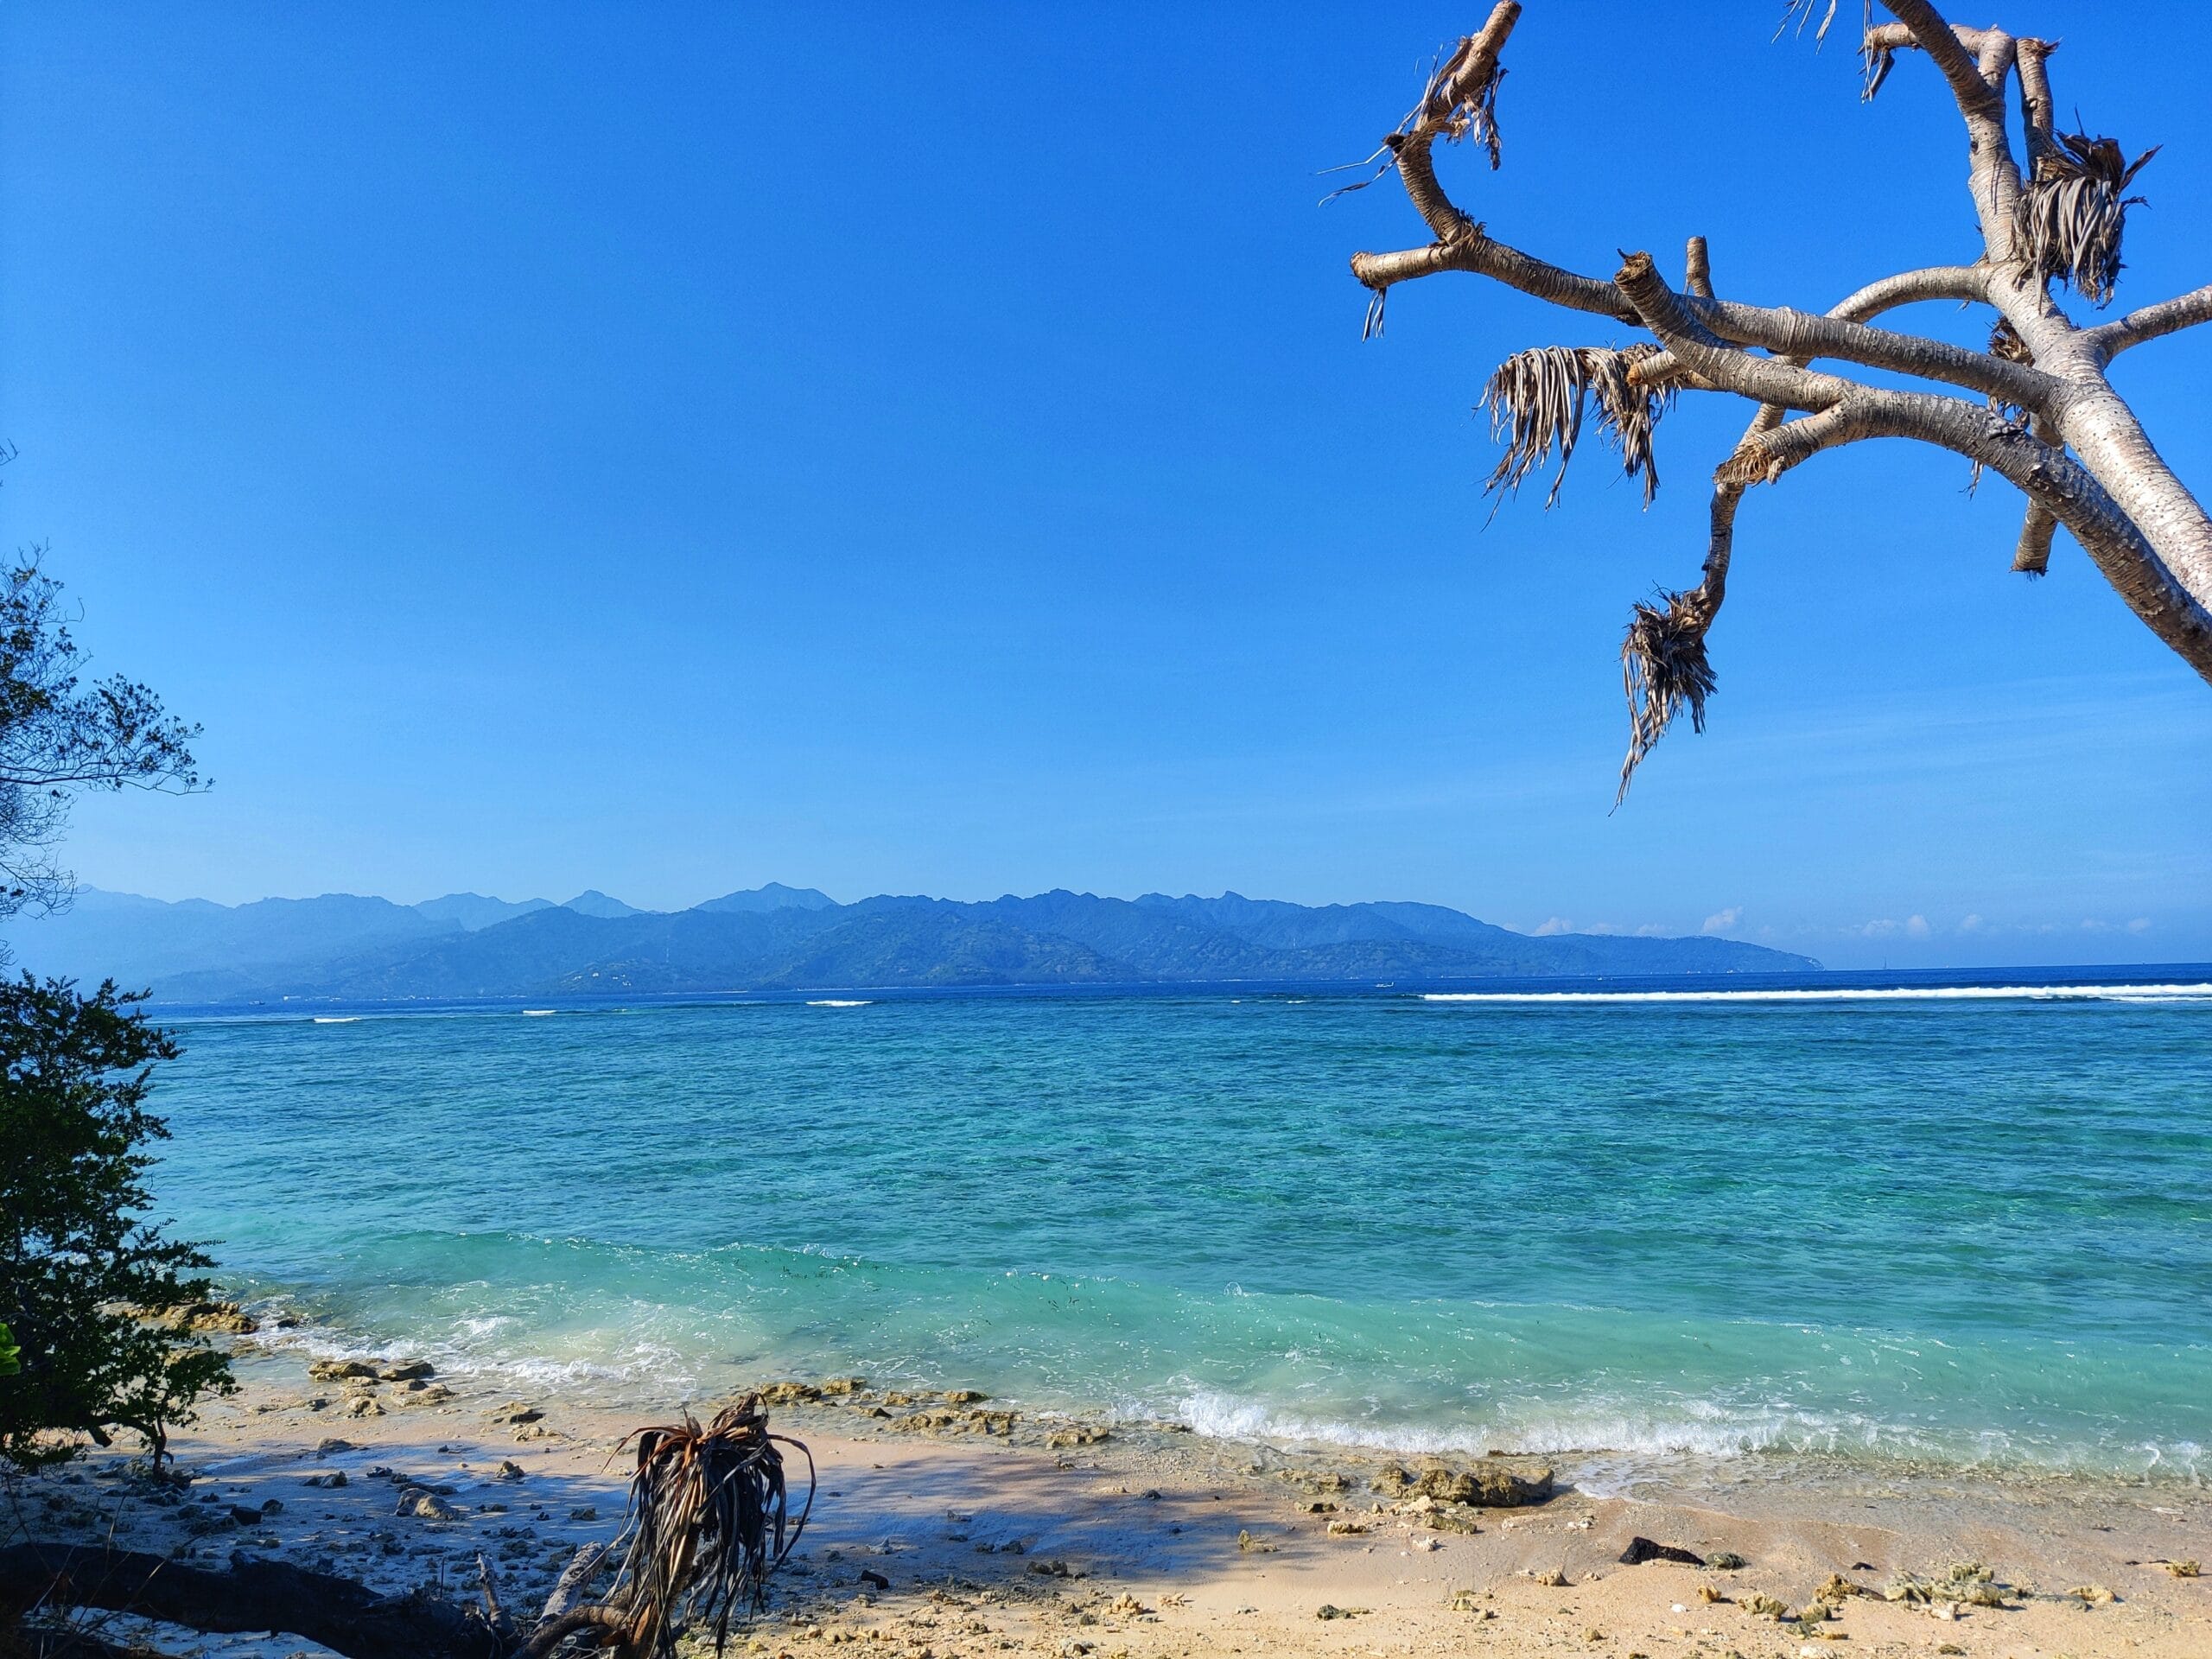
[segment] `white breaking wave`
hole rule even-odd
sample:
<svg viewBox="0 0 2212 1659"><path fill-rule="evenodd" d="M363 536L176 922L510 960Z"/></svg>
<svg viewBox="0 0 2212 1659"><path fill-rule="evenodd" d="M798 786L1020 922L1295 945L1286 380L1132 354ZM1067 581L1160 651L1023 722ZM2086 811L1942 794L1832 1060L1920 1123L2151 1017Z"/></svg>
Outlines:
<svg viewBox="0 0 2212 1659"><path fill-rule="evenodd" d="M1520 1454L1590 1456L1605 1452L1665 1458L1688 1455L1721 1461L1768 1450L1847 1452L1866 1450L1906 1437L1866 1422L1782 1411L1759 1410L1739 1413L1681 1402L1673 1419L1595 1406L1585 1411L1565 1410L1557 1418L1516 1421L1510 1413L1497 1421L1457 1429L1311 1417L1209 1390L1197 1390L1179 1402L1173 1414L1194 1432L1211 1439L1327 1445L1405 1455L1480 1455L1502 1445Z"/></svg>
<svg viewBox="0 0 2212 1659"><path fill-rule="evenodd" d="M558 1010L547 1008L527 1008L521 1011L524 1017L549 1017L556 1014Z"/></svg>
<svg viewBox="0 0 2212 1659"><path fill-rule="evenodd" d="M315 1016L312 1018L312 1023L321 1024L340 1024L354 1023L358 1021L359 1016Z"/></svg>
<svg viewBox="0 0 2212 1659"><path fill-rule="evenodd" d="M806 1007L843 1008L864 1007L873 1005L871 1000L823 999L810 1001Z"/></svg>
<svg viewBox="0 0 2212 1659"><path fill-rule="evenodd" d="M514 1315L464 1319L450 1332L397 1341L374 1341L356 1332L315 1321L279 1327L272 1320L286 1308L277 1300L255 1303L272 1321L257 1339L264 1350L301 1360L364 1360L380 1364L428 1358L442 1377L510 1377L543 1389L644 1383L657 1390L694 1386L697 1379L678 1350L664 1343L613 1331L591 1333L590 1344L596 1357L565 1357L538 1351L529 1345L538 1335Z"/></svg>
<svg viewBox="0 0 2212 1659"><path fill-rule="evenodd" d="M1761 989L1744 988L1649 991L1584 991L1425 993L1421 1001L1446 1003L1609 1003L1866 1001L1974 1000L2187 1001L2212 999L2212 983L2090 985L1783 988Z"/></svg>
<svg viewBox="0 0 2212 1659"><path fill-rule="evenodd" d="M1573 1460L1577 1484L1592 1491L1637 1469L1686 1458L1716 1463L1766 1452L1886 1459L1999 1468L2012 1465L2050 1470L2094 1468L2106 1461L2087 1447L2015 1440L1999 1431L1946 1433L1920 1425L1885 1423L1860 1414L1808 1411L1783 1406L1679 1400L1656 1412L1624 1402L1599 1400L1549 1408L1506 1408L1483 1422L1456 1427L1327 1418L1281 1410L1249 1398L1201 1389L1185 1395L1166 1414L1207 1439L1293 1446L1329 1446L1401 1455L1480 1456L1493 1449ZM2185 1440L2138 1446L2139 1469L2201 1479L2204 1448Z"/></svg>

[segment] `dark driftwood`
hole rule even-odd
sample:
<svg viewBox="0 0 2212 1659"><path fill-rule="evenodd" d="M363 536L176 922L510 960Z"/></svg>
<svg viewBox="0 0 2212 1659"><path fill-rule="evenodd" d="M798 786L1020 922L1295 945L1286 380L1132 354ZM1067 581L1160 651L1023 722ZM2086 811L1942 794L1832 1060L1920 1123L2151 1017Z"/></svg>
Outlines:
<svg viewBox="0 0 2212 1659"><path fill-rule="evenodd" d="M496 1659L504 1644L479 1615L439 1599L382 1596L355 1581L282 1563L235 1554L226 1572L188 1567L149 1553L31 1541L0 1549L0 1608L20 1615L36 1606L93 1608L134 1613L212 1633L282 1632L321 1643L351 1659Z"/></svg>
<svg viewBox="0 0 2212 1659"><path fill-rule="evenodd" d="M625 1659L667 1655L688 1620L711 1632L718 1654L726 1647L732 1618L765 1605L766 1577L796 1544L813 1506L813 1461L802 1443L768 1433L766 1410L755 1392L727 1407L706 1428L692 1419L638 1431L630 1516L615 1548L594 1544L579 1551L526 1636L502 1610L490 1563L478 1554L482 1611L430 1595L385 1596L348 1579L238 1554L225 1572L189 1567L149 1553L29 1541L0 1550L0 1614L88 1608L133 1613L211 1633L281 1632L317 1642L351 1659L543 1659L573 1636ZM810 1489L796 1520L791 1516L780 1446L790 1446L807 1458ZM619 1559L620 1569L607 1597L596 1605L577 1605L601 1565ZM38 1649L60 1659L61 1647Z"/></svg>
<svg viewBox="0 0 2212 1659"><path fill-rule="evenodd" d="M20 1643L24 1659L171 1659L170 1656L144 1646L122 1646L93 1631L60 1626L29 1626L7 1634Z"/></svg>

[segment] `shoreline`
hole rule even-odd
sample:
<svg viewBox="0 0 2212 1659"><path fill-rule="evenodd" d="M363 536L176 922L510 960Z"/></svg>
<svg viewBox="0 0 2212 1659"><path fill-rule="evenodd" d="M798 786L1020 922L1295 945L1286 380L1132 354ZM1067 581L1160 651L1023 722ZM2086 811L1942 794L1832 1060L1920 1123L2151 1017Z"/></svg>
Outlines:
<svg viewBox="0 0 2212 1659"><path fill-rule="evenodd" d="M2194 1465L2165 1460L2155 1445L2142 1467L2113 1468L1991 1457L1973 1462L1931 1450L1821 1444L1809 1429L1802 1443L1760 1442L1706 1427L1710 1446L1666 1437L1658 1444L1516 1444L1513 1429L1471 1430L1312 1422L1259 1402L1242 1402L1200 1389L1151 1413L1099 1398L1056 1401L1007 1400L1033 1421L1099 1423L1126 1435L1149 1433L1266 1448L1281 1456L1351 1460L1465 1459L1498 1454L1548 1461L1585 1490L1625 1497L1650 1484L1668 1491L1782 1478L1846 1482L1936 1481L2018 1491L2164 1492L2177 1500L2212 1491L2212 1482ZM289 1290L246 1293L241 1309L257 1328L241 1343L241 1353L300 1361L435 1359L448 1376L502 1378L499 1386L556 1391L576 1405L652 1412L685 1398L721 1399L768 1380L801 1376L804 1361L699 1362L662 1376L639 1376L635 1368L543 1357L505 1361L450 1353L442 1344L367 1340L355 1332L303 1317ZM920 1395L970 1384L911 1374L882 1386ZM2201 1450L2184 1441L2180 1450L2196 1458Z"/></svg>
<svg viewBox="0 0 2212 1659"><path fill-rule="evenodd" d="M2082 1479L2026 1484L1745 1458L1694 1482L1643 1479L1618 1492L1592 1491L1560 1460L1547 1497L1535 1458L1405 1459L1332 1447L1300 1450L1154 1428L1007 1413L980 1397L765 1380L776 1428L810 1446L822 1477L812 1521L747 1637L757 1651L798 1656L855 1639L906 1659L1023 1652L1072 1659L1154 1659L1192 1652L1397 1653L1478 1645L1498 1654L1789 1656L1800 1654L2184 1655L2212 1652L2212 1578L2176 1577L2162 1562L2212 1556L2212 1494ZM514 1376L310 1379L303 1357L249 1345L238 1357L241 1390L173 1442L194 1485L182 1501L132 1496L112 1453L37 1478L48 1523L218 1563L239 1548L331 1569L392 1591L432 1582L472 1596L481 1549L511 1606L535 1606L578 1546L612 1536L620 1522L626 1471L608 1458L623 1433L677 1410L582 1401ZM282 1638L194 1638L200 1655L274 1659L316 1650ZM1622 1564L1634 1537L1746 1565ZM1836 1575L1872 1594L1839 1594L1834 1618L1779 1620L1761 1607L1801 1612ZM1939 1592L1930 1602L1883 1599L1886 1586L1916 1577ZM1986 1567L1989 1580L1950 1577L1965 1562ZM418 1491L439 1501L406 1513Z"/></svg>

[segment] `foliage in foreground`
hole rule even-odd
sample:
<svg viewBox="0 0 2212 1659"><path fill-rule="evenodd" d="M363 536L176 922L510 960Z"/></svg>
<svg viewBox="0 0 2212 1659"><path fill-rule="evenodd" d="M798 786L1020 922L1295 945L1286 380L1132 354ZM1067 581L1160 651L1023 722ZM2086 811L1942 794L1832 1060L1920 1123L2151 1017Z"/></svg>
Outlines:
<svg viewBox="0 0 2212 1659"><path fill-rule="evenodd" d="M165 1123L145 1107L152 1062L175 1056L175 1043L110 981L87 997L68 982L22 976L0 983L0 1314L18 1352L18 1374L0 1379L0 1459L26 1467L70 1457L87 1440L105 1446L117 1427L142 1434L159 1463L169 1427L190 1421L195 1400L232 1389L227 1357L176 1323L159 1320L207 1300L209 1259L194 1245L166 1238L147 1220L149 1144L167 1135Z"/></svg>

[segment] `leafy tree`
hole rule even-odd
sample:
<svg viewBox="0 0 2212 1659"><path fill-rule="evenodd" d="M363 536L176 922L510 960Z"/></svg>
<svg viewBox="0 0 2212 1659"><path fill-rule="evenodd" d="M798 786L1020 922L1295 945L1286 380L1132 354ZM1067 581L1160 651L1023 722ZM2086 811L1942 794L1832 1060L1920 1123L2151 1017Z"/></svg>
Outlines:
<svg viewBox="0 0 2212 1659"><path fill-rule="evenodd" d="M188 793L206 786L189 749L200 729L171 717L151 690L119 675L86 684L86 658L70 633L60 585L41 569L43 549L35 549L0 577L0 918L28 909L38 913L66 906L73 883L54 858L73 794L86 791L118 791L129 787Z"/></svg>
<svg viewBox="0 0 2212 1659"><path fill-rule="evenodd" d="M146 1219L148 1147L168 1131L145 1105L152 1062L175 1057L175 1045L110 982L87 997L68 982L24 976L0 987L0 1459L27 1465L67 1457L87 1439L105 1446L114 1427L137 1430L161 1460L169 1426L188 1420L194 1400L229 1385L227 1358L190 1333L190 1309L207 1298L207 1257L193 1245L167 1239ZM76 792L135 787L185 792L203 786L188 747L198 730L172 718L148 688L118 676L89 684L54 582L32 555L0 575L0 917L65 905L72 885L54 853Z"/></svg>
<svg viewBox="0 0 2212 1659"><path fill-rule="evenodd" d="M80 1435L105 1446L115 1427L138 1431L161 1459L168 1426L188 1420L193 1400L230 1386L227 1357L188 1333L188 1320L146 1317L185 1314L208 1298L207 1257L194 1245L166 1238L146 1219L148 1146L168 1132L145 1105L152 1061L174 1058L177 1048L111 982L84 997L68 982L23 976L0 985L0 1143L10 1149L0 1180L0 1311L19 1351L19 1373L0 1383L0 1456L22 1465L71 1456Z"/></svg>

